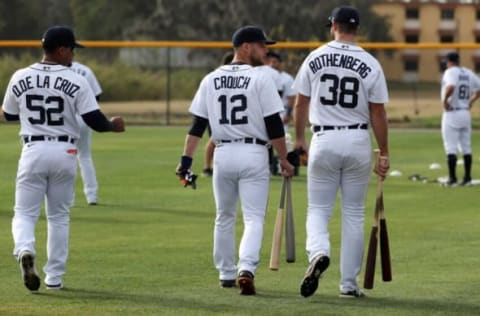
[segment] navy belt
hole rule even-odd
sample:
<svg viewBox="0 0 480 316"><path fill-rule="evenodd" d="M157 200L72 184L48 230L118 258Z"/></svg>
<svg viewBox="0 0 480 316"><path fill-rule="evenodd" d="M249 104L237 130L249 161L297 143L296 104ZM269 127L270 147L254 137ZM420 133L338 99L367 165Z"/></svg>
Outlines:
<svg viewBox="0 0 480 316"><path fill-rule="evenodd" d="M75 143L75 139L71 137L66 135L56 136L32 135L34 136L25 136L24 135L23 140L25 144L30 142L39 141L50 141L67 142L73 144Z"/></svg>
<svg viewBox="0 0 480 316"><path fill-rule="evenodd" d="M316 132L332 130L336 130L353 129L361 129L365 130L368 129L368 124L364 123L362 124L358 124L342 126L331 126L327 125L319 126L313 126L313 131Z"/></svg>
<svg viewBox="0 0 480 316"><path fill-rule="evenodd" d="M467 108L455 107L450 107L449 109L450 111L454 111L467 110Z"/></svg>
<svg viewBox="0 0 480 316"><path fill-rule="evenodd" d="M242 138L230 140L218 140L215 142L220 143L236 143L255 144L265 146L269 143L268 142L264 140L259 139L255 138L247 137L246 138Z"/></svg>

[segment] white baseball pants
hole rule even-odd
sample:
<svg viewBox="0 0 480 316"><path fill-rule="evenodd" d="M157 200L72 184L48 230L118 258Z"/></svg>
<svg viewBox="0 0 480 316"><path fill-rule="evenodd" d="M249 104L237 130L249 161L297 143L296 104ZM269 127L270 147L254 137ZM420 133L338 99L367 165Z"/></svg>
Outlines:
<svg viewBox="0 0 480 316"><path fill-rule="evenodd" d="M215 266L219 271L219 280L236 280L237 271L247 270L254 274L259 263L266 209L268 200L269 184L270 178L268 162L268 152L267 147L255 144L232 143L234 144L220 144L216 146L214 156L214 171L212 179L216 206L216 215L214 233L214 248L213 253ZM237 206L239 198L242 209L244 229L239 248L239 258L237 266L235 259L235 229Z"/></svg>
<svg viewBox="0 0 480 316"><path fill-rule="evenodd" d="M335 204L338 189L340 189L342 214L341 221L341 243L340 266L341 277L340 284L340 291L346 291L358 289L356 280L361 270L364 247L364 222L365 200L371 172L371 157L372 153L370 139L368 130L334 130L315 133L312 137L309 153L307 182L308 190L308 203L306 227L307 233L306 250L310 262L319 254L330 256L330 242L328 226Z"/></svg>
<svg viewBox="0 0 480 316"><path fill-rule="evenodd" d="M17 174L14 213L12 224L12 231L14 242L14 257L18 257L25 249L35 254L35 226L38 220L44 197L46 200L46 212L48 232L47 245L47 261L44 267L45 276L45 284L59 284L66 270L66 263L68 255L69 235L69 209L73 196L73 190L76 174L76 146L69 143L53 141L37 141L24 144L19 162Z"/></svg>

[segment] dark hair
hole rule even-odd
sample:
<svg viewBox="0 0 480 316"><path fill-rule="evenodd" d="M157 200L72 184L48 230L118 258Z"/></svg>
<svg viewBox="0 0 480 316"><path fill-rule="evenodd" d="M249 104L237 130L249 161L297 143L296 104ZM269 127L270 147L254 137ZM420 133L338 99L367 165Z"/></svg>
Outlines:
<svg viewBox="0 0 480 316"><path fill-rule="evenodd" d="M351 34L355 35L357 33L358 25L341 23L338 23L339 31L341 33L347 34Z"/></svg>
<svg viewBox="0 0 480 316"><path fill-rule="evenodd" d="M222 65L230 64L232 61L234 57L234 53L232 51L228 51L230 52L227 52L223 55L222 60Z"/></svg>

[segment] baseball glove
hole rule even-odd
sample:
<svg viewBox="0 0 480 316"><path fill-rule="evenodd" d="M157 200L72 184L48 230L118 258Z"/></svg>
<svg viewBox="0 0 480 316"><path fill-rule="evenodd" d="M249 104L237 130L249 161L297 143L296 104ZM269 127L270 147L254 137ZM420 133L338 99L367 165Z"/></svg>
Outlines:
<svg viewBox="0 0 480 316"><path fill-rule="evenodd" d="M196 183L197 175L196 175L190 170L192 163L193 159L189 157L185 156L182 156L179 164L176 169L176 174L179 178L180 183L182 183L184 187L191 186L192 186L192 189L196 189Z"/></svg>

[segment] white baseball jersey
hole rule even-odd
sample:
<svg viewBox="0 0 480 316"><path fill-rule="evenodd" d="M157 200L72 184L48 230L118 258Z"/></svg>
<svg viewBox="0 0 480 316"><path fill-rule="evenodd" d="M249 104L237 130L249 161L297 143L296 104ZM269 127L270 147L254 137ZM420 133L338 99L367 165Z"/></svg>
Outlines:
<svg viewBox="0 0 480 316"><path fill-rule="evenodd" d="M98 96L102 94L102 89L99 83L92 70L87 66L77 62L73 62L70 68L71 69L75 72L86 78L93 92L94 96Z"/></svg>
<svg viewBox="0 0 480 316"><path fill-rule="evenodd" d="M449 103L454 110L465 109L465 110L469 109L469 99L472 94L476 91L480 89L480 80L471 70L464 67L451 67L446 69L442 78L441 87L441 100L444 100L447 86L454 86L455 88L453 93L450 98Z"/></svg>
<svg viewBox="0 0 480 316"><path fill-rule="evenodd" d="M283 93L283 90L282 79L279 72L275 69L272 67L268 65L264 65L262 66L257 66L256 68L261 71L265 73L272 79L277 90L279 92Z"/></svg>
<svg viewBox="0 0 480 316"><path fill-rule="evenodd" d="M99 108L88 82L81 76L71 71L69 67L56 64L36 63L28 67L17 71L12 77L7 88L3 104L3 110L7 113L20 116L21 125L19 134L24 136L29 135L43 135L56 136L67 135L75 138L79 138L79 127L75 115L88 113Z"/></svg>
<svg viewBox="0 0 480 316"><path fill-rule="evenodd" d="M209 74L203 79L190 107L190 112L194 115L208 119L212 132L212 140L231 140L249 137L268 140L264 117L283 111L281 99L269 75L256 67L244 64L240 65L224 65Z"/></svg>
<svg viewBox="0 0 480 316"><path fill-rule="evenodd" d="M310 97L309 118L312 125L344 125L368 123L370 119L368 106L369 102L384 104L388 102L388 92L385 78L382 68L376 59L360 47L350 43L345 43L338 41L332 41L311 52L302 65L294 82L293 88L300 94Z"/></svg>
<svg viewBox="0 0 480 316"><path fill-rule="evenodd" d="M280 80L282 88L282 100L285 108L286 107L288 106L288 98L296 95L296 91L294 90L292 86L294 81L294 79L291 75L284 71L280 71Z"/></svg>

